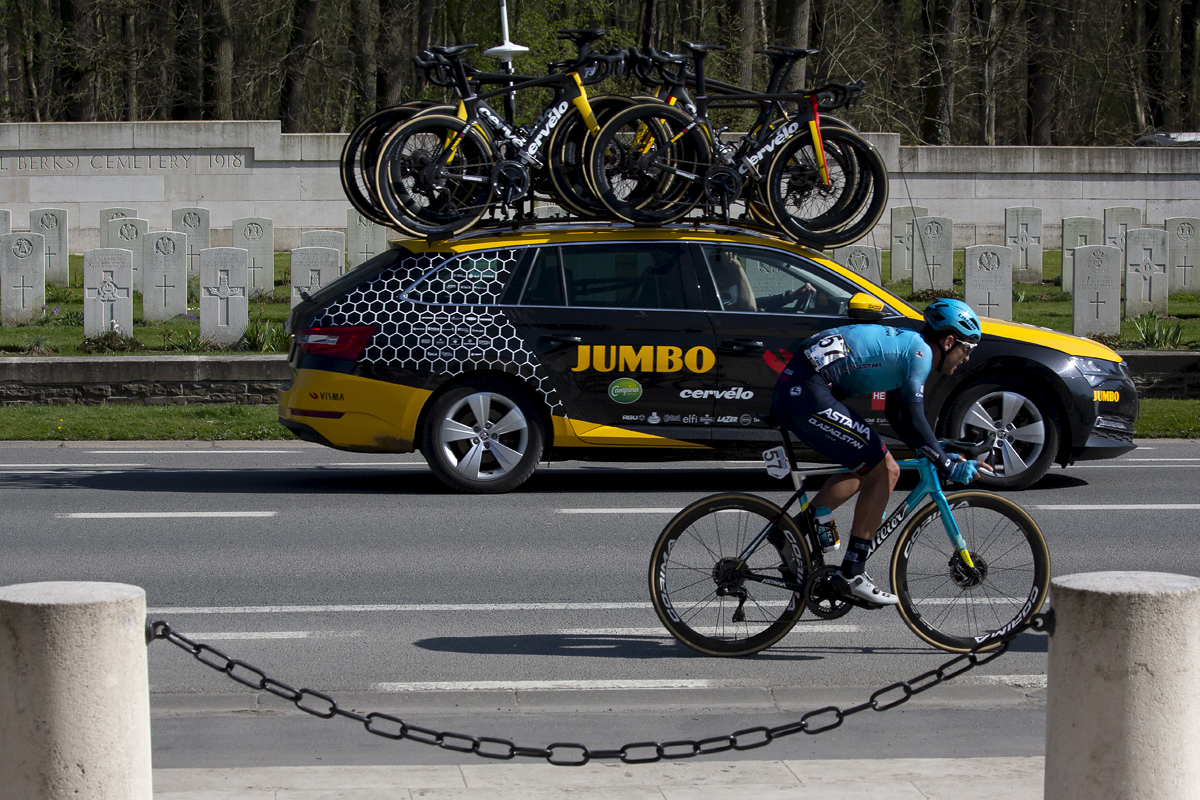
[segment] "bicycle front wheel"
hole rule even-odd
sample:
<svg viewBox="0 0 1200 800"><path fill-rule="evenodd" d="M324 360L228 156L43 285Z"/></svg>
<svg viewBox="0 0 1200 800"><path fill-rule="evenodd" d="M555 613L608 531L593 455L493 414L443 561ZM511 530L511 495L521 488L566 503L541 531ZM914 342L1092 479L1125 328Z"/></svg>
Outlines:
<svg viewBox="0 0 1200 800"><path fill-rule="evenodd" d="M1029 621L1045 603L1050 579L1050 560L1044 537L1035 522L1020 506L1005 498L985 492L963 491L945 496L978 573L970 572L948 537L936 504L929 504L919 511L899 535L891 561L891 583L900 600L899 609L906 624L921 638L939 648L953 652L965 652L976 648L993 649L1004 635Z"/></svg>
<svg viewBox="0 0 1200 800"><path fill-rule="evenodd" d="M665 628L680 642L702 653L717 656L747 656L772 646L788 633L805 610L803 592L755 580L751 575L802 586L812 566L808 545L790 517L781 514L779 506L757 496L733 493L709 496L682 510L666 525L655 546L650 565L649 583L654 607ZM736 556L777 517L779 521L758 548L741 563Z"/></svg>

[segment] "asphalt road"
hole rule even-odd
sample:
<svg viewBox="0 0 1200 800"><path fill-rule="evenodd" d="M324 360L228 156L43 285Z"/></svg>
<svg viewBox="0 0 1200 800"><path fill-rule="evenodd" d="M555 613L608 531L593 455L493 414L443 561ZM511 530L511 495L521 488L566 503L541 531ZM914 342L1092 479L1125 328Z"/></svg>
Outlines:
<svg viewBox="0 0 1200 800"><path fill-rule="evenodd" d="M862 702L873 689L930 669L949 657L922 644L892 611L856 611L832 624L806 617L783 643L751 659L703 658L669 639L649 606L646 573L650 548L672 511L705 494L737 488L785 499L784 487L753 464L621 465L560 464L541 470L518 494L462 497L445 491L417 456L364 456L294 442L274 443L73 443L66 446L0 443L0 493L5 511L0 553L0 583L95 579L142 585L154 618L261 668L281 681L336 694L358 709L397 712L416 725L544 743L564 739L607 748L627 741L706 736L788 721L815 707ZM1200 552L1195 546L1200 444L1149 440L1121 460L1083 463L1053 472L1032 489L1009 496L1029 509L1047 536L1056 575L1103 570L1147 570L1200 575ZM160 641L150 646L156 767L248 764L445 763L468 757L370 737L345 720L321 722L242 688ZM1041 754L1047 638L1027 633L1003 657L897 711L854 718L837 731L743 754L767 758ZM888 551L877 555L876 576L885 576Z"/></svg>

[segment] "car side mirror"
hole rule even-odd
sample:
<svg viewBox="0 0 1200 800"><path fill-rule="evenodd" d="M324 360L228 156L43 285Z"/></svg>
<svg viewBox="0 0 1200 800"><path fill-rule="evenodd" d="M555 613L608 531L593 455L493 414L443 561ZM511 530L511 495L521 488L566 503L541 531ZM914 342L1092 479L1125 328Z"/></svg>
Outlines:
<svg viewBox="0 0 1200 800"><path fill-rule="evenodd" d="M877 298L864 292L860 292L852 296L849 302L848 316L853 320L868 321L875 321L883 319L885 306L883 302Z"/></svg>

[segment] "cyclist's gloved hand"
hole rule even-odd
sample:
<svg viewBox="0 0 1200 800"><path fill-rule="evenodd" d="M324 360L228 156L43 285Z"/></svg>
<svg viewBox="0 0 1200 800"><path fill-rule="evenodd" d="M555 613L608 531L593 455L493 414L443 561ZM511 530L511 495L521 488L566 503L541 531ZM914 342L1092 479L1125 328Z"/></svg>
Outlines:
<svg viewBox="0 0 1200 800"><path fill-rule="evenodd" d="M951 468L949 478L951 481L962 484L968 484L974 479L977 473L979 466L978 462L973 460L962 460L954 463Z"/></svg>

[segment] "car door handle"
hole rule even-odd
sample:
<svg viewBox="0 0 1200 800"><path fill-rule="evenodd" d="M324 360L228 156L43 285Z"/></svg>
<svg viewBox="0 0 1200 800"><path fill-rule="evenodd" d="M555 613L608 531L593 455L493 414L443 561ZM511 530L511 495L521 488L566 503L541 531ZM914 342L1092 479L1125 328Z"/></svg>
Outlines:
<svg viewBox="0 0 1200 800"><path fill-rule="evenodd" d="M721 342L722 348L735 351L745 351L764 348L764 342L756 340L734 339L726 339Z"/></svg>
<svg viewBox="0 0 1200 800"><path fill-rule="evenodd" d="M539 341L544 344L551 345L546 352L551 352L569 346L582 344L582 337L571 335L549 334L544 334L539 337Z"/></svg>

